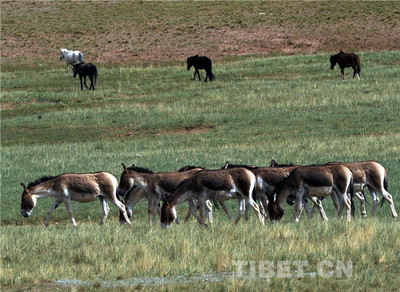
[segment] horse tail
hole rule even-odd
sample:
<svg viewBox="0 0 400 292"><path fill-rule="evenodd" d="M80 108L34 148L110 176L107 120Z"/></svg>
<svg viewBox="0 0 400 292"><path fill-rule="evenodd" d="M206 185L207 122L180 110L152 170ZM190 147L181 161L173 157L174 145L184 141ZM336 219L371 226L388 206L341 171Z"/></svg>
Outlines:
<svg viewBox="0 0 400 292"><path fill-rule="evenodd" d="M96 87L98 72L96 66L94 69L94 75L93 73L94 77L93 83L94 81L94 87Z"/></svg>
<svg viewBox="0 0 400 292"><path fill-rule="evenodd" d="M360 59L358 55L357 57L357 62L356 66L358 75L359 75L360 78L361 76L361 68Z"/></svg>
<svg viewBox="0 0 400 292"><path fill-rule="evenodd" d="M79 62L84 63L84 55L81 53L79 53Z"/></svg>
<svg viewBox="0 0 400 292"><path fill-rule="evenodd" d="M210 71L209 77L210 81L212 81L216 79L213 73Z"/></svg>

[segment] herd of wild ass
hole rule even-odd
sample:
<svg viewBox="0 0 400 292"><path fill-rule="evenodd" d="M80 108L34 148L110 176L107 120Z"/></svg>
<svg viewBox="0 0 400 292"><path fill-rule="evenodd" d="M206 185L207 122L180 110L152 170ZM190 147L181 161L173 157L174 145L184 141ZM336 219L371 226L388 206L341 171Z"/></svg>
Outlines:
<svg viewBox="0 0 400 292"><path fill-rule="evenodd" d="M383 196L382 202L388 201L393 218L398 218L392 197L387 190L387 176L385 168L377 162L371 161L348 163L331 162L323 165L302 166L298 165L279 165L272 159L270 167L260 167L248 165L233 165L227 162L220 170L209 170L199 167L186 166L178 171L155 173L148 169L133 165L129 167L123 166L120 182L109 172L101 172L81 174L67 173L52 177L43 177L26 185L22 183L24 189L21 201L21 215L29 218L38 198L53 196L55 200L48 211L45 226L49 224L51 214L61 203L65 203L69 215L74 225L76 224L72 209L71 201L86 203L99 198L103 209L101 224L105 223L109 210L107 200L112 201L120 211L120 222L129 224L132 217L134 205L143 198L148 199L148 223L154 224L158 213L161 218L161 226L166 227L175 222L179 223L176 208L184 202L189 201L189 208L185 222L193 215L202 226L206 226L206 218L212 221L212 200L217 207L221 206L230 220L234 220L224 202L230 199L238 199L239 213L234 221L236 225L244 213L248 216L247 211L251 206L262 225L265 219L273 221L281 219L284 213L284 203L295 205L293 219L298 222L303 208L311 218L317 208L323 219L328 220L320 201L330 195L340 218L346 208L347 221L354 212L354 195L360 200L362 216L366 216L364 188L368 188L371 194L373 205L372 216L375 216L378 203L378 193ZM92 63L84 64L84 57L81 52L61 49L60 60L65 59L67 67L71 64L75 76L79 75L82 90L84 85L90 89L96 89L97 69ZM341 52L330 57L331 69L338 63L344 79L344 67L353 67L353 79L356 75L360 78L360 58L355 54L347 54ZM212 70L212 63L209 58L196 55L187 59L187 69L195 67L194 80L197 75L200 81L199 68L206 71L206 81L215 79ZM89 76L91 83L90 88L86 85L86 76ZM308 200L313 203L313 210L309 209Z"/></svg>
<svg viewBox="0 0 400 292"><path fill-rule="evenodd" d="M212 222L212 201L217 207L221 206L230 220L234 220L224 202L233 198L239 202L238 214L234 222L238 223L242 215L251 207L255 212L262 225L265 219L272 221L280 220L284 214L284 204L295 205L293 218L297 222L304 207L310 219L317 208L324 221L328 219L320 202L326 197L330 195L340 218L345 208L348 221L354 212L354 196L360 200L361 212L362 216L367 216L365 206L366 199L364 191L367 187L372 197L373 207L372 216L375 216L379 200L378 193L383 197L382 202L387 201L393 217L398 218L392 198L388 191L387 173L382 165L374 161L369 161L349 163L331 162L321 165L302 166L298 165L281 165L272 159L269 167L259 167L252 165L233 165L228 162L219 170L211 170L200 167L187 166L175 171L167 172L156 172L134 165L127 167L122 163L123 169L119 183L116 177L107 172L100 172L80 174L66 173L51 177L43 177L26 185L22 183L21 214L29 218L38 198L51 197L55 199L48 212L45 225L49 224L51 214L61 203L65 203L69 215L74 225L76 225L71 205L71 200L83 203L94 201L98 197L102 205L103 215L100 225L105 223L109 210L107 200L112 201L120 211L120 222L130 224L135 203L146 197L148 203L148 223L154 224L157 214L161 216L161 227L167 227L174 222L179 223L177 216L177 207L188 200L189 207L185 222L193 215L202 226L206 226L206 217ZM313 202L313 208L310 212L308 201Z"/></svg>

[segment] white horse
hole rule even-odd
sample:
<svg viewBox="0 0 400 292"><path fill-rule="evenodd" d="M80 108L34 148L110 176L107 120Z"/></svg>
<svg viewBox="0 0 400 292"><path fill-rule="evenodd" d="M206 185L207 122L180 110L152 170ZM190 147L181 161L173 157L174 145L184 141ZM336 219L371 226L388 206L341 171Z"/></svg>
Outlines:
<svg viewBox="0 0 400 292"><path fill-rule="evenodd" d="M66 66L66 70L68 73L69 67L68 65L72 65L78 63L83 63L84 61L84 55L79 51L74 51L62 48L60 51L60 60L64 59L65 57Z"/></svg>

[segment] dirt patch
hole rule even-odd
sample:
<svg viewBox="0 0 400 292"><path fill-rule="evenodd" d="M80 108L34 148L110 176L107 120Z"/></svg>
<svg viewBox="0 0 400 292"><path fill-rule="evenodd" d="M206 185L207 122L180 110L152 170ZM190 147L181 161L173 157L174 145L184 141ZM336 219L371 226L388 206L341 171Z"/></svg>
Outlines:
<svg viewBox="0 0 400 292"><path fill-rule="evenodd" d="M3 60L25 59L30 60L57 61L60 47L79 49L85 53L85 59L98 63L159 63L182 62L189 56L195 54L207 55L212 58L222 58L239 55L313 54L319 52L335 52L341 49L354 52L367 51L397 50L400 42L400 2L394 1L381 2L323 1L288 1L244 2L238 1L218 2L186 2L174 1L170 3L149 1L108 3L98 2L85 2L84 7L73 2L41 1L43 2L3 1L1 5L2 17L1 56Z"/></svg>

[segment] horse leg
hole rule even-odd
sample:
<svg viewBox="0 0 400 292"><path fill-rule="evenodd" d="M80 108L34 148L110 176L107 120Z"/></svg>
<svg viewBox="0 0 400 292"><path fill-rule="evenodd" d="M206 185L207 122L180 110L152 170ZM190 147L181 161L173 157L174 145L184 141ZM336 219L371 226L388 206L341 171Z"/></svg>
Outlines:
<svg viewBox="0 0 400 292"><path fill-rule="evenodd" d="M90 75L89 78L91 83L90 86L89 91L90 89L94 90L93 75Z"/></svg>
<svg viewBox="0 0 400 292"><path fill-rule="evenodd" d="M343 80L345 79L344 76L344 69L345 68L341 69L341 76Z"/></svg>
<svg viewBox="0 0 400 292"><path fill-rule="evenodd" d="M199 75L199 71L196 67L195 70L195 77L197 73L199 80L200 81L201 81L200 74ZM194 79L195 79L195 78L194 77Z"/></svg>
<svg viewBox="0 0 400 292"><path fill-rule="evenodd" d="M103 196L99 196L100 201L102 206L103 212L103 216L101 220L100 225L103 225L105 223L107 216L109 212L109 207L106 200Z"/></svg>
<svg viewBox="0 0 400 292"><path fill-rule="evenodd" d="M86 76L82 77L84 78L84 84L86 88L89 88L87 85L86 80ZM89 90L90 90L91 89L89 89Z"/></svg>
<svg viewBox="0 0 400 292"><path fill-rule="evenodd" d="M70 200L69 198L68 198L64 200L65 206L66 204L67 211L69 215L69 216L71 219L74 226L77 226L77 224L73 214L71 201Z"/></svg>
<svg viewBox="0 0 400 292"><path fill-rule="evenodd" d="M83 86L82 77L83 76L79 75L81 87L81 90L83 90Z"/></svg>
<svg viewBox="0 0 400 292"><path fill-rule="evenodd" d="M49 224L50 217L52 213L62 202L63 201L56 200L55 201L51 206L48 211L47 217L45 222L45 226L46 228Z"/></svg>

